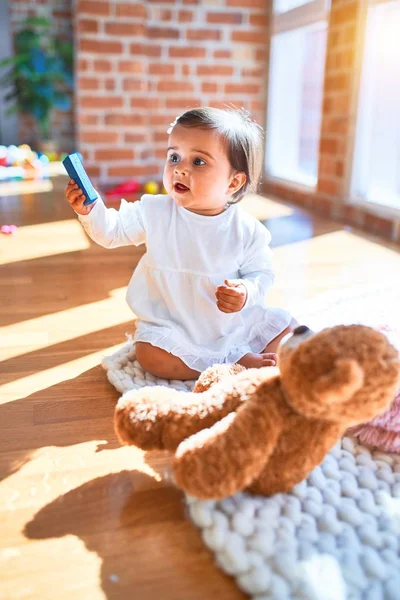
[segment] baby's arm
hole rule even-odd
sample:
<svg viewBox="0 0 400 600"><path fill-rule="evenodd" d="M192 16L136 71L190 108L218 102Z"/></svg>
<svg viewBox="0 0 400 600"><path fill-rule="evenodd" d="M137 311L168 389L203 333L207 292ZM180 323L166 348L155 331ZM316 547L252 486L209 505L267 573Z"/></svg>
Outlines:
<svg viewBox="0 0 400 600"><path fill-rule="evenodd" d="M260 223L256 222L252 236L244 251L244 259L239 271L239 276L247 290L247 299L244 308L264 302L265 296L274 283L274 276L272 264L272 252L269 246L271 236L268 230Z"/></svg>
<svg viewBox="0 0 400 600"><path fill-rule="evenodd" d="M143 213L143 205L141 201L129 203L122 199L119 212L112 208L106 208L100 196L92 205L83 206L84 197L79 189L69 184L66 190L67 199L76 213L83 227L91 239L100 245L107 248L112 248L129 245L139 245L146 241L146 234L145 221Z"/></svg>

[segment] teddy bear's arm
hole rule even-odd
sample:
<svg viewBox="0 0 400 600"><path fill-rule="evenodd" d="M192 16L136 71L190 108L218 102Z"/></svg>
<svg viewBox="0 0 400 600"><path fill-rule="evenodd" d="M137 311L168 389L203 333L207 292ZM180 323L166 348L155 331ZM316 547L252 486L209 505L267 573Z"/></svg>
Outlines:
<svg viewBox="0 0 400 600"><path fill-rule="evenodd" d="M245 488L260 472L273 451L283 424L283 417L276 400L270 389L267 395L256 393L234 413L230 414L209 429L198 433L181 443L177 450L173 466L176 484L193 496L205 499L216 499L225 497Z"/></svg>
<svg viewBox="0 0 400 600"><path fill-rule="evenodd" d="M210 427L225 416L236 409L245 398L240 396L238 392L230 388L222 393L215 386L208 391L201 393L190 393L179 391L169 388L154 386L131 391L125 394L117 404L114 416L114 427L120 442L124 444L135 445L145 450L175 450L183 440L202 429Z"/></svg>
<svg viewBox="0 0 400 600"><path fill-rule="evenodd" d="M188 393L160 386L146 387L125 393L116 406L114 417L114 425L116 433L121 443L135 445L145 450L175 450L182 441L193 434L212 425L236 409L249 398L262 382L277 375L273 366L261 369L250 369L228 376L220 381L214 382L211 388L201 393ZM217 369L217 374L221 375L222 371L226 374L226 370Z"/></svg>

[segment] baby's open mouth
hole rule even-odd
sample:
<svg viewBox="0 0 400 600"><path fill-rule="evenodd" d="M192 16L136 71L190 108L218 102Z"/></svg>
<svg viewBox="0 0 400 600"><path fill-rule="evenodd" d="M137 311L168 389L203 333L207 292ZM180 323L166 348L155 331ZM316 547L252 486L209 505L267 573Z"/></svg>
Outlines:
<svg viewBox="0 0 400 600"><path fill-rule="evenodd" d="M189 189L188 187L181 183L176 183L174 186L174 190L179 193L184 193L188 191Z"/></svg>

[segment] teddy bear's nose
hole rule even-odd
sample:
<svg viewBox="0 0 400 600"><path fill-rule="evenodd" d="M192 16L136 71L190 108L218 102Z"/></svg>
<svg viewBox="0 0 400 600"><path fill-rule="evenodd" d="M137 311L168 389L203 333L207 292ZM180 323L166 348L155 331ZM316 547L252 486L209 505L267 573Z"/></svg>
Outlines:
<svg viewBox="0 0 400 600"><path fill-rule="evenodd" d="M293 335L300 335L304 333L305 333L311 329L305 325L301 325L297 327L296 327L293 332Z"/></svg>

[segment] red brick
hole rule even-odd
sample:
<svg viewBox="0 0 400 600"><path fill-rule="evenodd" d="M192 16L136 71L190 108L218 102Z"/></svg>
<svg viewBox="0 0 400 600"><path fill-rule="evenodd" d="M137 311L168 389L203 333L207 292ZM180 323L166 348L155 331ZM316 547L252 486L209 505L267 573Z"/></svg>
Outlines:
<svg viewBox="0 0 400 600"><path fill-rule="evenodd" d="M266 34L263 32L259 32L252 30L254 31L233 31L231 35L232 41L235 42L247 43L256 44L266 44Z"/></svg>
<svg viewBox="0 0 400 600"><path fill-rule="evenodd" d="M140 92L144 93L149 90L148 89L148 82L142 78L137 78L139 79L124 79L123 82L123 90L125 91L129 91Z"/></svg>
<svg viewBox="0 0 400 600"><path fill-rule="evenodd" d="M239 12L209 12L206 16L207 22L215 24L238 24L242 23L243 19L243 14Z"/></svg>
<svg viewBox="0 0 400 600"><path fill-rule="evenodd" d="M160 149L162 148L156 150L154 154L156 159L165 160L166 156L166 154L165 149Z"/></svg>
<svg viewBox="0 0 400 600"><path fill-rule="evenodd" d="M80 19L78 22L78 31L81 32L90 32L90 33L99 31L98 30L98 22L95 20L84 19Z"/></svg>
<svg viewBox="0 0 400 600"><path fill-rule="evenodd" d="M252 8L258 8L263 9L265 10L267 6L267 1L265 0L226 0L226 2L227 6L231 6L245 8L245 9Z"/></svg>
<svg viewBox="0 0 400 600"><path fill-rule="evenodd" d="M145 65L143 62L130 60L123 60L118 63L118 70L123 73L144 73L145 71Z"/></svg>
<svg viewBox="0 0 400 600"><path fill-rule="evenodd" d="M218 50L214 51L213 55L215 59L231 59L232 55L232 52L229 50Z"/></svg>
<svg viewBox="0 0 400 600"><path fill-rule="evenodd" d="M201 102L199 98L182 98L176 97L178 98L166 98L166 107L169 109L173 109L177 111L183 111L191 109L191 108L200 106Z"/></svg>
<svg viewBox="0 0 400 600"><path fill-rule="evenodd" d="M157 63L153 63L149 65L149 73L155 75L173 75L175 72L175 65L173 64Z"/></svg>
<svg viewBox="0 0 400 600"><path fill-rule="evenodd" d="M140 36L145 34L146 30L144 23L138 23L130 22L132 23L114 22L109 22L105 24L105 29L106 33L110 35L123 36Z"/></svg>
<svg viewBox="0 0 400 600"><path fill-rule="evenodd" d="M193 19L193 13L192 11L180 10L178 14L178 21L181 22L191 22Z"/></svg>
<svg viewBox="0 0 400 600"><path fill-rule="evenodd" d="M317 187L318 191L318 192L326 194L333 196L339 196L340 182L336 180L326 179L319 178Z"/></svg>
<svg viewBox="0 0 400 600"><path fill-rule="evenodd" d="M108 16L110 13L110 3L101 1L82 0L78 0L76 8L76 14L80 15L84 13L103 16Z"/></svg>
<svg viewBox="0 0 400 600"><path fill-rule="evenodd" d="M322 198L317 196L312 198L311 205L312 209L322 215L331 217L333 210L333 203L331 199ZM329 193L331 192L326 192Z"/></svg>
<svg viewBox="0 0 400 600"><path fill-rule="evenodd" d="M116 82L115 78L106 78L104 84L105 82L105 88L107 91L111 91L115 90L116 86Z"/></svg>
<svg viewBox="0 0 400 600"><path fill-rule="evenodd" d="M223 65L198 65L197 70L197 74L200 76L232 76L234 71L233 66Z"/></svg>
<svg viewBox="0 0 400 600"><path fill-rule="evenodd" d="M79 101L79 108L86 108L94 110L99 109L104 109L121 108L123 105L123 98L110 96L104 97L82 96Z"/></svg>
<svg viewBox="0 0 400 600"><path fill-rule="evenodd" d="M122 54L122 45L120 42L116 41L96 40L80 39L78 43L79 43L79 51L100 54Z"/></svg>
<svg viewBox="0 0 400 600"><path fill-rule="evenodd" d="M88 60L83 58L79 58L77 62L77 68L78 72L87 71L89 68L89 64Z"/></svg>
<svg viewBox="0 0 400 600"><path fill-rule="evenodd" d="M111 71L112 67L112 63L106 60L94 60L93 66L95 72L107 72Z"/></svg>
<svg viewBox="0 0 400 600"><path fill-rule="evenodd" d="M99 88L99 82L98 78L94 77L90 78L91 77L78 77L78 88L81 90L94 90Z"/></svg>
<svg viewBox="0 0 400 600"><path fill-rule="evenodd" d="M121 17L125 16L127 17L146 18L146 9L144 4L117 3L116 7L116 15Z"/></svg>
<svg viewBox="0 0 400 600"><path fill-rule="evenodd" d="M218 90L218 84L214 82L203 82L201 88L203 93L216 93Z"/></svg>
<svg viewBox="0 0 400 600"><path fill-rule="evenodd" d="M149 44L149 45L137 43L132 43L134 44L130 44L130 54L135 55L142 55L152 57L161 57L161 46L159 45Z"/></svg>
<svg viewBox="0 0 400 600"><path fill-rule="evenodd" d="M326 92L334 91L343 90L349 89L350 83L350 75L346 74L340 73L341 74L329 75L325 78L325 88Z"/></svg>
<svg viewBox="0 0 400 600"><path fill-rule="evenodd" d="M128 113L116 113L105 115L105 125L126 126L138 126L147 124L147 119L145 116L135 113L134 114Z"/></svg>
<svg viewBox="0 0 400 600"><path fill-rule="evenodd" d="M225 92L228 94L258 94L262 87L258 84L250 84L234 83L230 83L225 85Z"/></svg>
<svg viewBox="0 0 400 600"><path fill-rule="evenodd" d="M149 124L152 126L166 126L167 129L169 124L169 123L174 121L176 117L176 113L172 113L168 114L154 114L149 116Z"/></svg>
<svg viewBox="0 0 400 600"><path fill-rule="evenodd" d="M102 143L109 144L117 144L119 137L119 133L112 131L101 131L97 130L95 131L85 130L81 130L80 135L81 141L85 143L91 143L98 144Z"/></svg>
<svg viewBox="0 0 400 600"><path fill-rule="evenodd" d="M151 27L147 27L147 35L149 39L179 39L180 33L178 29L172 28Z"/></svg>
<svg viewBox="0 0 400 600"><path fill-rule="evenodd" d="M153 109L159 109L161 105L161 101L159 98L149 97L150 96L140 97L136 95L130 99L130 106L135 109L140 108Z"/></svg>
<svg viewBox="0 0 400 600"><path fill-rule="evenodd" d="M266 69L264 68L242 68L241 72L241 76L244 77L253 77L261 79L265 77L266 75Z"/></svg>
<svg viewBox="0 0 400 600"><path fill-rule="evenodd" d="M158 131L154 132L153 139L155 143L165 143L168 137L167 131L166 130L164 131Z"/></svg>
<svg viewBox="0 0 400 600"><path fill-rule="evenodd" d="M393 220L386 218L367 212L366 213L364 219L364 224L367 229L373 232L391 239L393 230Z"/></svg>
<svg viewBox="0 0 400 600"><path fill-rule="evenodd" d="M190 40L202 41L203 40L214 40L216 41L221 39L221 31L217 30L210 29L191 29L187 30L187 39Z"/></svg>
<svg viewBox="0 0 400 600"><path fill-rule="evenodd" d="M88 165L85 160L85 169L90 177L92 178L99 177L100 175L100 167L95 165Z"/></svg>
<svg viewBox="0 0 400 600"><path fill-rule="evenodd" d="M267 48L265 47L261 48L257 48L255 51L255 60L261 62L266 63L267 55L268 55Z"/></svg>
<svg viewBox="0 0 400 600"><path fill-rule="evenodd" d="M344 31L342 35L344 45L345 44L352 44L355 42L356 38L356 26L354 25L349 25Z"/></svg>
<svg viewBox="0 0 400 600"><path fill-rule="evenodd" d="M269 17L267 15L259 14L251 14L249 19L250 25L264 29L266 29L269 27L270 21Z"/></svg>
<svg viewBox="0 0 400 600"><path fill-rule="evenodd" d="M180 46L171 46L169 49L169 56L173 58L204 58L206 53L205 48L199 47L188 46L184 47Z"/></svg>
<svg viewBox="0 0 400 600"><path fill-rule="evenodd" d="M182 67L182 75L186 77L190 76L191 74L191 65L187 64L183 64Z"/></svg>
<svg viewBox="0 0 400 600"><path fill-rule="evenodd" d="M78 123L80 124L95 125L99 122L99 118L98 115L94 115L89 113L79 113L76 117Z"/></svg>
<svg viewBox="0 0 400 600"><path fill-rule="evenodd" d="M335 6L334 2L331 9L330 19L330 23L332 26L339 25L346 23L355 22L357 18L358 10L358 1L354 0L354 2L346 4L342 6Z"/></svg>
<svg viewBox="0 0 400 600"><path fill-rule="evenodd" d="M194 88L193 83L189 82L173 80L162 80L157 85L157 90L163 92L193 92Z"/></svg>
<svg viewBox="0 0 400 600"><path fill-rule="evenodd" d="M134 164L131 166L120 166L112 167L108 169L108 175L111 177L131 177L150 176L160 171L159 167L155 165L150 164L146 165L140 165Z"/></svg>
<svg viewBox="0 0 400 600"><path fill-rule="evenodd" d="M95 151L95 160L104 161L113 161L134 160L134 150L130 148L111 148L109 149L100 149Z"/></svg>
<svg viewBox="0 0 400 600"><path fill-rule="evenodd" d="M336 155L338 151L338 142L336 139L328 138L321 138L320 143L320 153L322 154L327 153L325 154Z"/></svg>
<svg viewBox="0 0 400 600"><path fill-rule="evenodd" d="M147 137L143 134L135 133L127 133L124 135L124 139L125 143L131 143L136 144L145 143Z"/></svg>

